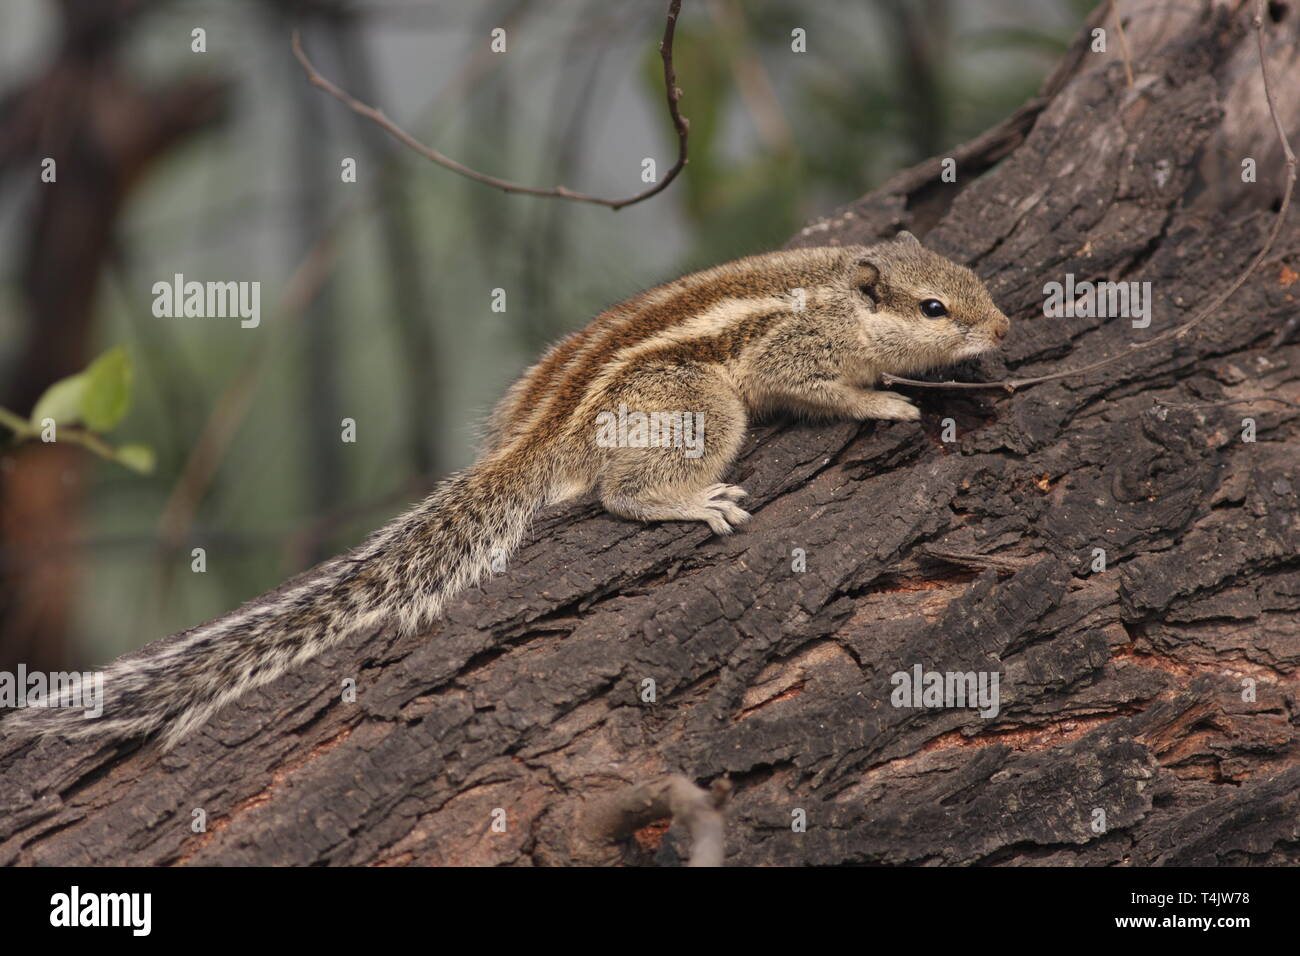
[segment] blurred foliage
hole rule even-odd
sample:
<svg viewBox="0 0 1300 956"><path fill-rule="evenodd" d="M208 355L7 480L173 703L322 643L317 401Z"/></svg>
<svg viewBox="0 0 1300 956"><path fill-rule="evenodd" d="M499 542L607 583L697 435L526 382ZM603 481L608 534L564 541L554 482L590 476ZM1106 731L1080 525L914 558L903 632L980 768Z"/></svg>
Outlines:
<svg viewBox="0 0 1300 956"><path fill-rule="evenodd" d="M101 439L102 435L115 429L126 416L131 406L134 381L133 365L126 349L118 345L101 355L83 371L53 383L36 403L27 422L11 411L0 409L0 425L7 425L17 439L24 440L66 440L82 446L103 458L142 474L150 474L155 468L155 458L152 448L142 443L131 443L115 448ZM52 434L47 437L46 421L54 424Z"/></svg>

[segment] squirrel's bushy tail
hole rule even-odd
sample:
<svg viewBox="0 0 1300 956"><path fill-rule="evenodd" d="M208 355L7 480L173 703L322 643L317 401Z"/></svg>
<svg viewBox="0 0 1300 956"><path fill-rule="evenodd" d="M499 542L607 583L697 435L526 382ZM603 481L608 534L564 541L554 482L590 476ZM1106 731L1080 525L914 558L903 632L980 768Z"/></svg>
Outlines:
<svg viewBox="0 0 1300 956"><path fill-rule="evenodd" d="M323 565L302 582L258 598L224 618L183 633L149 656L118 661L104 670L102 716L89 718L67 690L55 706L32 706L10 711L0 725L5 733L126 738L160 733L164 748L169 748L205 721L220 707L342 641L356 630L391 623L408 633L428 625L453 595L478 581L491 566L517 547L537 510L548 500L552 464L544 452L498 453L447 479L418 506L380 529L358 548Z"/></svg>

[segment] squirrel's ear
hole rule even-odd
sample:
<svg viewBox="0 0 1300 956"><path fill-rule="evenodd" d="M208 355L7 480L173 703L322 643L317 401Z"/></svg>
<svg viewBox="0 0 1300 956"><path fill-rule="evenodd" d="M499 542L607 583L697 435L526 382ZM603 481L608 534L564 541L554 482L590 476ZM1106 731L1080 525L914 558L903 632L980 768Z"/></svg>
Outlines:
<svg viewBox="0 0 1300 956"><path fill-rule="evenodd" d="M896 234L894 238L896 242L903 244L910 245L919 246L920 242L910 231L904 230Z"/></svg>
<svg viewBox="0 0 1300 956"><path fill-rule="evenodd" d="M874 302L878 301L877 286L881 274L879 268L866 257L858 259L855 263L854 284L856 289L866 295Z"/></svg>

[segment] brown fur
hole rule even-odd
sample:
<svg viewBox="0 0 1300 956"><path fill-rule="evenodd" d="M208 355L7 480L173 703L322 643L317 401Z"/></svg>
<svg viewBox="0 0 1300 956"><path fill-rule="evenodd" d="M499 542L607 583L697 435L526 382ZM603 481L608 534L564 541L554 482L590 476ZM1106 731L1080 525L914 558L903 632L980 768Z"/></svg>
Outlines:
<svg viewBox="0 0 1300 956"><path fill-rule="evenodd" d="M1009 325L975 274L921 247L908 233L892 242L869 247L807 249L755 256L676 280L608 310L529 370L497 409L494 448L546 448L556 465L548 500L559 500L596 487L613 513L644 520L703 520L721 534L749 517L735 503L744 491L720 483L751 417L776 408L820 417L915 418L917 412L903 396L871 389L884 371L902 375L995 348ZM706 445L701 459L686 459L678 448L600 448L596 442L596 416L624 405L635 411L703 413ZM918 307L927 298L939 298L950 310L945 319L926 318ZM793 289L804 289L806 308L794 310Z"/></svg>

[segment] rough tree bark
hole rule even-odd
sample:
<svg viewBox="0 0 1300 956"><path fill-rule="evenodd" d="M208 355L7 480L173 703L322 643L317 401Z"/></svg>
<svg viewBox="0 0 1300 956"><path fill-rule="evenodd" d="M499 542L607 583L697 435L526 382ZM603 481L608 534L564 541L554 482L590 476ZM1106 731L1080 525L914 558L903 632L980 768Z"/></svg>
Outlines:
<svg viewBox="0 0 1300 956"><path fill-rule="evenodd" d="M1101 371L1013 393L922 391L923 422L757 428L733 476L756 496L755 521L724 541L699 528L621 523L588 504L548 513L508 571L453 605L445 621L421 637L366 634L233 706L170 755L150 745L109 750L58 741L0 744L0 861L12 863L387 864L674 861L687 855L684 830L649 828L624 845L594 846L582 835L593 801L668 772L733 791L725 810L728 864L1276 864L1300 862L1300 780L1296 668L1300 660L1299 407L1255 401L1265 395L1300 403L1300 344L1271 348L1268 340L1296 309L1299 228L1290 225L1254 279L1190 338L1141 352ZM1180 321L1239 272L1262 243L1279 197L1280 154L1264 103L1249 13L1239 2L1135 4L1126 22L1136 85L1129 89L1118 53L1090 54L1084 34L1035 100L998 128L957 151L958 183L940 183L938 159L917 167L797 237L796 244L861 242L906 226L983 274L1015 325L1003 357L982 372L1037 374L1113 354ZM1144 331L1125 319L1043 318L1043 284L1064 277L1152 282L1156 317ZM926 670L999 672L1002 708L993 720L964 709L896 709L889 676L921 664ZM1270 4L1269 57L1276 78L1296 75L1300 10ZM1155 398L1183 404L1253 401L1153 413ZM340 702L340 680L352 676L360 689L355 705ZM1242 158L1256 159L1260 182L1241 183ZM956 419L958 441L940 440L942 418ZM1300 103L1288 100L1281 119L1293 130ZM194 809L207 812L207 833L191 832ZM807 811L807 832L791 832L794 809ZM1244 417L1257 422L1258 441L1241 440ZM657 703L641 701L644 680L656 682ZM791 570L794 548L806 552L806 572ZM1093 548L1105 549L1106 570L1092 571Z"/></svg>

